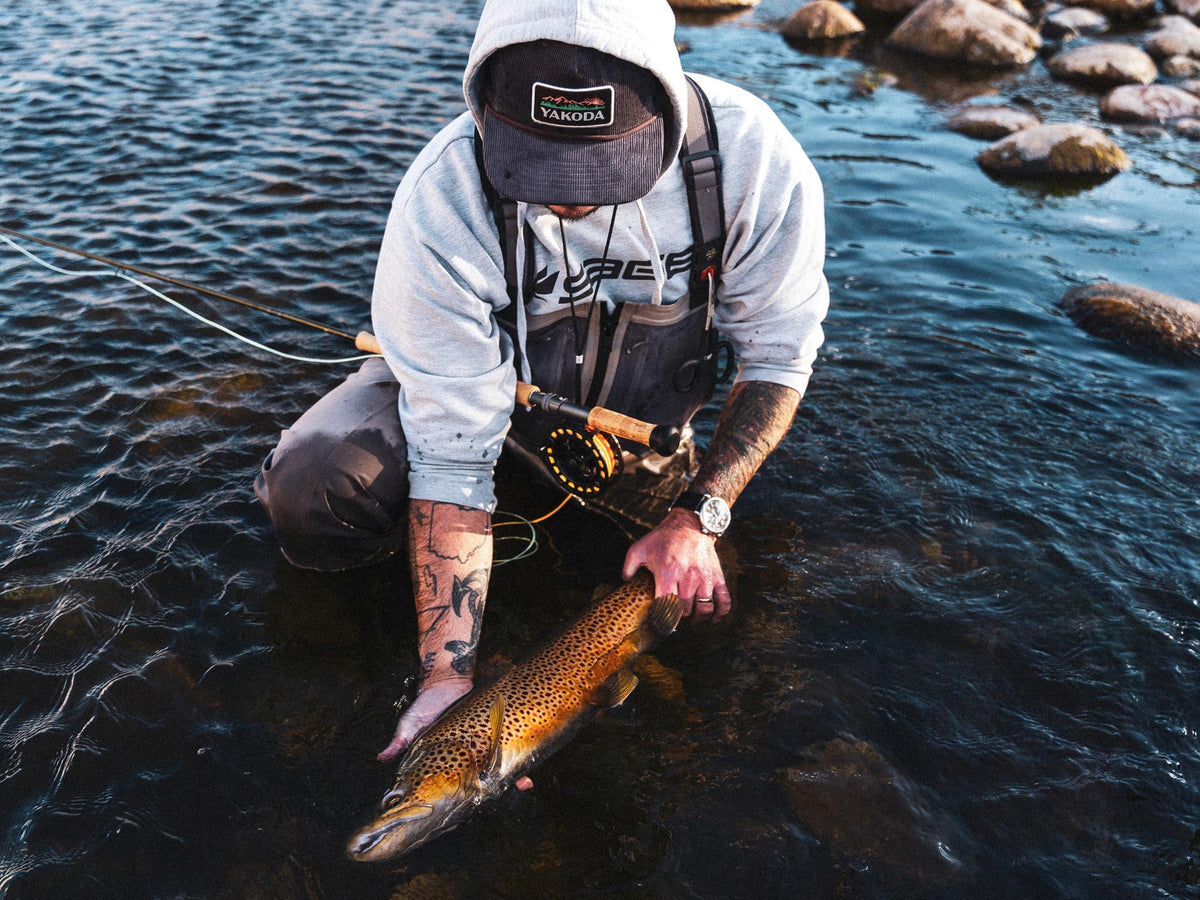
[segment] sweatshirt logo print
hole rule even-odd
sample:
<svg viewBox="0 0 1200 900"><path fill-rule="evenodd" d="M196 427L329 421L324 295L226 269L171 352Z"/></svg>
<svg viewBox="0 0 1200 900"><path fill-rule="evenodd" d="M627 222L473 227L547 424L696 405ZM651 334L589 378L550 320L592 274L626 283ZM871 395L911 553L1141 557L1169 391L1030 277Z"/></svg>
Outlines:
<svg viewBox="0 0 1200 900"><path fill-rule="evenodd" d="M531 119L534 124L557 127L578 128L607 128L614 123L614 112L613 108L614 90L613 86L600 86L578 89L568 89L536 81L533 85Z"/></svg>

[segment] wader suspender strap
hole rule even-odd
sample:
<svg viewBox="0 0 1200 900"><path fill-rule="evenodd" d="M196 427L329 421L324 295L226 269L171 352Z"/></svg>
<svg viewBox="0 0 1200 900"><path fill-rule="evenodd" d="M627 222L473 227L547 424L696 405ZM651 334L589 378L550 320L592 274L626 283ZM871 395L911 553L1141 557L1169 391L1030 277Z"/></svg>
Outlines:
<svg viewBox="0 0 1200 900"><path fill-rule="evenodd" d="M725 224L720 157L715 124L708 98L691 78L687 76L688 90L687 128L680 153L680 161L686 186L694 244L689 286L690 304L693 309L714 299L719 276L725 240Z"/></svg>
<svg viewBox="0 0 1200 900"><path fill-rule="evenodd" d="M715 299L726 234L721 176L721 165L715 123L708 98L691 78L687 76L688 94L687 126L679 156L687 191L689 211L693 235L693 249L689 285L690 307L709 304L709 320L712 315L710 300ZM516 303L528 301L528 296L518 299L516 251L518 238L517 203L499 194L487 178L482 155L482 138L477 130L475 136L475 155L483 189L493 213L503 252L505 280L510 306L498 313L498 321L510 331L516 348L516 364L519 370L522 364L522 353L516 333ZM531 294L533 282L530 272L525 274L526 293ZM532 247L528 247L525 259L532 264Z"/></svg>

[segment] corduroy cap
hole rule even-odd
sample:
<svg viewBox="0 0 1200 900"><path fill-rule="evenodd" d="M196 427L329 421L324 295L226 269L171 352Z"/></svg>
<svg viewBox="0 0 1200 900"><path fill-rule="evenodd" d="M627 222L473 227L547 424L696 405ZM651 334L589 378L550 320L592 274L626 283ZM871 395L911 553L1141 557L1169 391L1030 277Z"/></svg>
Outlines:
<svg viewBox="0 0 1200 900"><path fill-rule="evenodd" d="M484 92L483 153L486 172L494 187L505 196L528 203L582 206L599 206L629 202L647 194L660 176L664 160L664 109L670 109L662 85L653 73L629 62L590 48L550 40L542 40L503 47L488 58Z"/></svg>

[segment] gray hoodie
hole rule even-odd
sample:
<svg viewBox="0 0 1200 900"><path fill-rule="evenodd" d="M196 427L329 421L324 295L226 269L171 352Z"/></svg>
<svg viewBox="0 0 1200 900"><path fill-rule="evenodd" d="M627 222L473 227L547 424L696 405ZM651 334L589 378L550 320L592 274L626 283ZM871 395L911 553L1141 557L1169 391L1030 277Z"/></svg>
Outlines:
<svg viewBox="0 0 1200 900"><path fill-rule="evenodd" d="M641 200L564 223L542 206L518 204L520 228L533 237L534 298L517 318L519 340L524 341L528 319L588 312L588 304L645 303L648 317L666 317L687 296L691 237L683 177L675 161L686 118L686 84L674 41L674 19L666 0L489 0L483 11L463 79L468 111L446 126L415 159L396 193L382 244L372 303L373 326L387 361L401 385L399 411L409 448L410 497L494 509L492 472L508 429L517 378L512 340L497 324L494 313L508 305L499 237L482 188L474 150L474 132L481 118L480 73L487 55L508 44L546 39L589 46L652 70L663 84L675 110L670 156L657 185ZM738 353L737 379L775 382L804 392L822 335L829 294L822 272L824 253L823 196L818 176L796 141L760 99L723 81L693 75L712 103L722 154L727 240L714 322ZM526 272L525 240L518 247L518 272Z"/></svg>

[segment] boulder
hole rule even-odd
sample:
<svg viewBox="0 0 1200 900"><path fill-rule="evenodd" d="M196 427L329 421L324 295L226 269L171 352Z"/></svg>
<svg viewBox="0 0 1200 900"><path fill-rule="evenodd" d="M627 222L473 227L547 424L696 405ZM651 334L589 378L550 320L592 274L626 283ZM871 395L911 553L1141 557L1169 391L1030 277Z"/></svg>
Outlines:
<svg viewBox="0 0 1200 900"><path fill-rule="evenodd" d="M672 9L693 12L721 12L748 9L757 5L760 0L668 0Z"/></svg>
<svg viewBox="0 0 1200 900"><path fill-rule="evenodd" d="M1200 76L1200 59L1187 56L1172 56L1162 61L1160 65L1160 71L1166 77L1174 79L1190 79Z"/></svg>
<svg viewBox="0 0 1200 900"><path fill-rule="evenodd" d="M1099 11L1111 19L1130 20L1144 17L1153 13L1155 5L1155 0L1075 0L1081 5ZM1192 2L1192 0L1183 0L1183 2Z"/></svg>
<svg viewBox="0 0 1200 900"><path fill-rule="evenodd" d="M1157 68L1152 58L1139 48L1127 44L1110 42L1100 42L1066 50L1054 55L1046 64L1051 73L1060 78L1101 86L1138 83L1148 84L1157 78Z"/></svg>
<svg viewBox="0 0 1200 900"><path fill-rule="evenodd" d="M929 57L996 68L1024 66L1033 59L1042 42L1037 32L1023 22L980 0L926 0L900 22L886 41L891 46Z"/></svg>
<svg viewBox="0 0 1200 900"><path fill-rule="evenodd" d="M1166 5L1176 12L1193 20L1200 20L1200 0L1166 0Z"/></svg>
<svg viewBox="0 0 1200 900"><path fill-rule="evenodd" d="M1021 130L1039 125L1042 121L1035 115L1013 107L989 105L964 107L955 112L948 121L948 127L957 132L972 137L994 141Z"/></svg>
<svg viewBox="0 0 1200 900"><path fill-rule="evenodd" d="M1193 140L1200 140L1200 118L1181 118L1170 123L1171 129L1181 136Z"/></svg>
<svg viewBox="0 0 1200 900"><path fill-rule="evenodd" d="M1058 123L1040 125L1021 130L988 146L976 156L977 163L989 174L1007 179L1027 179L1056 178L1068 180L1100 181L1128 169L1130 162L1123 150L1100 130L1083 124Z"/></svg>
<svg viewBox="0 0 1200 900"><path fill-rule="evenodd" d="M1094 10L1083 7L1071 6L1052 9L1045 16L1042 26L1042 34L1051 40L1066 41L1073 40L1083 35L1099 35L1109 30L1109 21L1104 15Z"/></svg>
<svg viewBox="0 0 1200 900"><path fill-rule="evenodd" d="M1085 331L1098 336L1153 350L1177 361L1200 363L1200 304L1173 296L1134 286L1102 282L1073 288L1063 296L1062 305L1073 321Z"/></svg>
<svg viewBox="0 0 1200 900"><path fill-rule="evenodd" d="M1156 59L1164 59L1177 56L1191 57L1200 59L1200 29L1189 20L1181 16L1166 16L1161 20L1159 29L1147 36L1143 44L1144 49Z"/></svg>
<svg viewBox="0 0 1200 900"><path fill-rule="evenodd" d="M782 25L781 31L784 36L793 40L806 41L838 39L866 32L865 24L847 8L834 0L814 0L800 8Z"/></svg>
<svg viewBox="0 0 1200 900"><path fill-rule="evenodd" d="M1103 117L1112 121L1140 123L1164 123L1179 119L1200 117L1200 98L1186 91L1167 85L1156 84L1152 85L1124 85L1116 88L1101 100L1100 111Z"/></svg>

